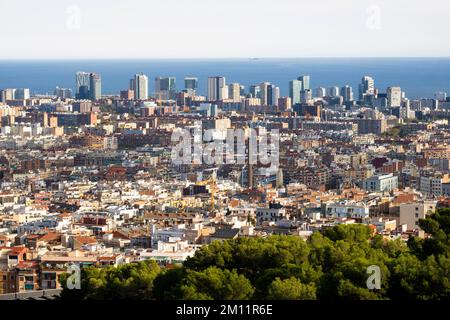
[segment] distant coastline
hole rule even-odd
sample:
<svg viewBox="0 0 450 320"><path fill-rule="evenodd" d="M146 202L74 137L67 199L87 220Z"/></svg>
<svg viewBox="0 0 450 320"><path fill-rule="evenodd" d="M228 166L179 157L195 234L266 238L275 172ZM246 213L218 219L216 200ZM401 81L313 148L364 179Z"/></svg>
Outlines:
<svg viewBox="0 0 450 320"><path fill-rule="evenodd" d="M150 76L150 94L153 90L155 76L176 76L178 89L182 89L184 76L195 76L199 78L199 94L206 94L206 77L219 74L225 76L228 83L237 82L246 86L264 81L269 81L280 86L282 96L288 94L288 82L302 74L310 74L312 88L320 87L350 85L356 93L358 84L362 75L372 75L375 79L376 87L383 91L388 86L401 86L409 98L432 98L435 91L450 91L450 58L441 57L431 58L409 57L375 58L274 58L251 57L251 58L209 59L84 59L74 60L0 60L0 88L13 87L28 87L32 94L52 92L55 86L74 87L74 72L79 71L93 71L102 74L103 93L108 94L118 94L120 90L127 88L129 77L138 72L144 72Z"/></svg>

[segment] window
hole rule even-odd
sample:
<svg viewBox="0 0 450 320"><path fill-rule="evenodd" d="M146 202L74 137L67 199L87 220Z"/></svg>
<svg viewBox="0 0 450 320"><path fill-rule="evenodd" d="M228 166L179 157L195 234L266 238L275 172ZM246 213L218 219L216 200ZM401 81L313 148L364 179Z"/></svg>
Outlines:
<svg viewBox="0 0 450 320"><path fill-rule="evenodd" d="M415 217L418 218L419 216L418 212L417 214L416 212Z"/></svg>

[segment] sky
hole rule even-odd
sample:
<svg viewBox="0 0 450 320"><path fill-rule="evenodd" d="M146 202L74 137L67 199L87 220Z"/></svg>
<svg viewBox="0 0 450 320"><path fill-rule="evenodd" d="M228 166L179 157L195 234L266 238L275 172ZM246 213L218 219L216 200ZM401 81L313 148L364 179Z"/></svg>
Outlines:
<svg viewBox="0 0 450 320"><path fill-rule="evenodd" d="M450 57L450 42L447 34L450 29L450 0L413 1L409 0L199 0L31 0L0 0L1 19L0 24L0 59L107 59L124 58L128 59L185 58L310 57Z"/></svg>

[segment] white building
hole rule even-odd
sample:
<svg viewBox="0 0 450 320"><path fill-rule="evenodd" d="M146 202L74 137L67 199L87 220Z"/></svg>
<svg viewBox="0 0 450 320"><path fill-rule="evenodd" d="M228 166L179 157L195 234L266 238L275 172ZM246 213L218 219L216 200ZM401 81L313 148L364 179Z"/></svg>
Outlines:
<svg viewBox="0 0 450 320"><path fill-rule="evenodd" d="M136 74L133 80L132 81L131 90L134 90L134 98L137 100L144 100L148 99L148 77L142 73L140 74Z"/></svg>
<svg viewBox="0 0 450 320"><path fill-rule="evenodd" d="M448 174L441 175L437 174L436 175L430 176L421 176L420 179L420 191L425 195L430 197L435 196L440 196L444 194L443 189L443 185L449 182L450 182L450 178Z"/></svg>
<svg viewBox="0 0 450 320"><path fill-rule="evenodd" d="M387 106L390 107L400 107L401 105L402 96L402 92L400 87L388 87L387 90Z"/></svg>
<svg viewBox="0 0 450 320"><path fill-rule="evenodd" d="M379 175L373 176L363 181L363 188L368 191L375 192L391 191L397 188L398 188L398 177L393 175L392 172L391 174L383 175Z"/></svg>
<svg viewBox="0 0 450 320"><path fill-rule="evenodd" d="M256 218L259 223L266 221L275 222L285 219L289 219L289 215L286 212L285 208L257 208L256 211Z"/></svg>
<svg viewBox="0 0 450 320"><path fill-rule="evenodd" d="M341 202L337 202L327 203L325 209L327 217L340 218L350 218L365 219L369 217L369 206L363 202L343 201Z"/></svg>
<svg viewBox="0 0 450 320"><path fill-rule="evenodd" d="M156 250L148 249L140 253L140 260L146 260L150 259L155 260L159 262L176 263L180 263L185 261L189 257L193 257L198 246L193 245L189 245L187 240L182 240L177 237L171 237L166 241L158 241Z"/></svg>

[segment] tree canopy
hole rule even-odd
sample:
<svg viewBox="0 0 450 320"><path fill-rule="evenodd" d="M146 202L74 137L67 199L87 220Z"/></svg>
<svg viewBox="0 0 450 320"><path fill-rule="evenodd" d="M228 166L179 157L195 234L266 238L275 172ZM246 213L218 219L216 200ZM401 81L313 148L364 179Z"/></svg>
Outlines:
<svg viewBox="0 0 450 320"><path fill-rule="evenodd" d="M406 243L399 239L391 240L373 234L369 227L361 224L339 225L315 233L306 241L296 236L245 237L226 241L216 241L201 248L180 267L173 269L160 268L152 261L102 268L89 267L82 270L81 290L64 289L62 298L93 299L233 299L237 300L252 299L331 299L335 300L394 299L450 299L450 281L449 274L450 260L449 253L450 209L441 209L419 222L419 226L429 235L424 239L413 237ZM380 289L370 290L367 285L369 266L378 266L381 273ZM65 277L61 277L61 282L64 286Z"/></svg>

